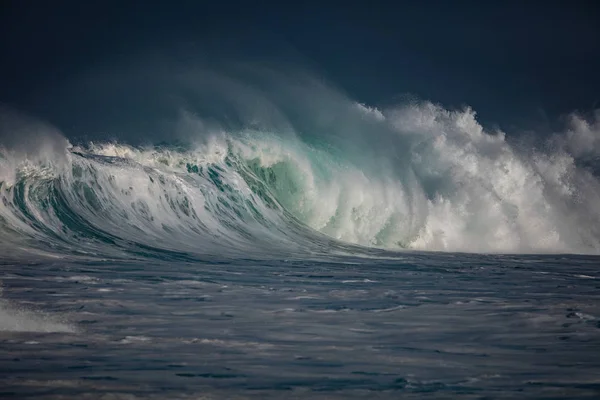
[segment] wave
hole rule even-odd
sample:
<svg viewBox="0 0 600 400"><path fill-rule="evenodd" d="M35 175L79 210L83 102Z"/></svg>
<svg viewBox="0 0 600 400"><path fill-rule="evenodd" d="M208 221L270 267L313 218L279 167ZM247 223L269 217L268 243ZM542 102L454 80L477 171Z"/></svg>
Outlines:
<svg viewBox="0 0 600 400"><path fill-rule="evenodd" d="M0 152L0 245L4 254L16 257L61 257L106 258L155 257L185 259L206 255L304 254L308 252L357 251L362 248L405 249L434 251L528 253L598 253L600 249L600 182L594 170L600 145L600 124L574 116L566 134L547 136L539 146L512 144L502 131L485 132L471 109L450 111L428 102L414 103L384 110L346 101L327 117L330 131L279 132L261 128L211 132L200 144L137 146L116 142L97 142L74 146L63 139L30 152L3 145ZM187 114L188 124L195 119Z"/></svg>

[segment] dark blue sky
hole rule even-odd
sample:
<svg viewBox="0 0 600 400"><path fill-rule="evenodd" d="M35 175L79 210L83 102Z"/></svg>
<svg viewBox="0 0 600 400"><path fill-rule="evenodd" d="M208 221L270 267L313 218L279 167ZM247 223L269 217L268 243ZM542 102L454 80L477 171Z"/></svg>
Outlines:
<svg viewBox="0 0 600 400"><path fill-rule="evenodd" d="M69 124L67 113L57 111L63 103L66 107L76 101L59 90L62 84L88 69L114 65L142 54L161 52L198 57L236 58L304 64L314 69L358 100L372 104L389 104L407 93L452 107L468 104L476 110L483 120L508 126L538 119L552 119L574 110L589 111L600 106L600 7L596 1L539 2L535 1L429 1L299 2L295 3L239 1L149 2L80 2L58 6L39 1L5 1L1 5L0 24L2 61L0 65L0 101L53 122L60 126Z"/></svg>

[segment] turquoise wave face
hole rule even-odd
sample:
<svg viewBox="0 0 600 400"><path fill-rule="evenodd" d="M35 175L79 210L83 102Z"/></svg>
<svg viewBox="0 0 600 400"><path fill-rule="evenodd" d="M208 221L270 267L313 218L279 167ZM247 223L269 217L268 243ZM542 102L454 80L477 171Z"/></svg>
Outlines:
<svg viewBox="0 0 600 400"><path fill-rule="evenodd" d="M0 235L8 254L23 255L129 258L138 257L192 259L199 255L228 255L233 256L269 253L276 254L319 249L332 244L331 240L311 230L286 208L285 204L294 193L294 180L287 174L293 172L283 162L266 168L256 159L245 159L234 150L232 141L225 140L211 148L188 150L162 148L138 149L122 145L104 144L72 149L67 154L67 163L33 164L25 159L16 167L12 179L6 179L0 183L2 202L0 217ZM276 197L285 193L289 197Z"/></svg>

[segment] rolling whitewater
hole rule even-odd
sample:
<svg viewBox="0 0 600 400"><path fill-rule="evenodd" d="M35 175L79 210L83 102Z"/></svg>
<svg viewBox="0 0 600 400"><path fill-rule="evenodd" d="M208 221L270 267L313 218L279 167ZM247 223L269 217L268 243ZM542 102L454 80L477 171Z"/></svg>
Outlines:
<svg viewBox="0 0 600 400"><path fill-rule="evenodd" d="M0 398L308 398L595 398L599 393L600 309L600 180L599 176L600 124L597 118L572 114L562 132L511 136L498 129L483 128L472 109L449 110L427 101L412 101L380 109L359 103L321 85L312 99L301 84L282 97L236 97L234 124L199 117L203 112L181 111L171 133L144 142L109 136L91 141L68 137L49 125L9 110L3 110L0 155L0 256L2 268L0 307Z"/></svg>

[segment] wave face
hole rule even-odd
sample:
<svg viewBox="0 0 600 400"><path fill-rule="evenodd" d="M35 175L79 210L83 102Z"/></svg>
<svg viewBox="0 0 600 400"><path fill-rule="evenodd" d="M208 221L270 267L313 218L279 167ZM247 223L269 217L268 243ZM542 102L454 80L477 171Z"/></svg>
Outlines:
<svg viewBox="0 0 600 400"><path fill-rule="evenodd" d="M185 257L201 255L242 255L356 250L360 247L469 252L541 252L598 253L600 249L600 182L593 169L600 145L599 124L573 116L566 134L547 136L539 146L511 144L502 132L487 133L477 121L473 110L449 111L427 102L380 110L351 102L338 103L318 132L294 130L283 133L262 128L215 132L205 136L201 144L181 146L168 145L136 147L116 142L93 143L72 147L63 138L62 145L42 146L34 151L23 151L6 146L0 152L0 240L3 253L21 257L36 255L42 257L124 258L129 257Z"/></svg>

